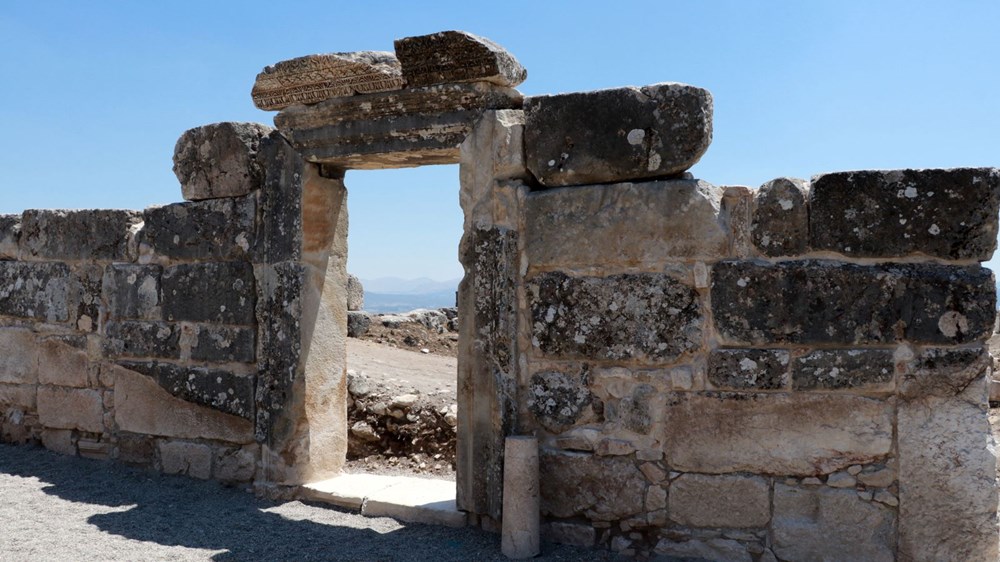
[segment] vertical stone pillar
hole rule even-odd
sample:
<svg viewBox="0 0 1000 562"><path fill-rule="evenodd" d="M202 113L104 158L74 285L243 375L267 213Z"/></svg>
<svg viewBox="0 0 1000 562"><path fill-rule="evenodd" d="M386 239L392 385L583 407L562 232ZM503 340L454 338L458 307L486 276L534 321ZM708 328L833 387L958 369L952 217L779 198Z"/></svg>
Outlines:
<svg viewBox="0 0 1000 562"><path fill-rule="evenodd" d="M522 559L534 557L540 553L539 520L540 512L538 440L535 436L514 436L505 439L503 511L501 551L509 559Z"/></svg>

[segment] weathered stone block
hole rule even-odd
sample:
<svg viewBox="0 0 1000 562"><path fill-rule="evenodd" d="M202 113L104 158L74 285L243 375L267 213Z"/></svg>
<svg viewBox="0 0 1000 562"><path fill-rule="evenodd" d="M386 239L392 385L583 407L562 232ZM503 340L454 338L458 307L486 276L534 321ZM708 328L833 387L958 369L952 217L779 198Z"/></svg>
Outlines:
<svg viewBox="0 0 1000 562"><path fill-rule="evenodd" d="M589 389L589 373L585 370L581 373L565 373L557 371L551 371L534 374L528 386L527 407L537 421L550 432L559 433L574 426L589 410L593 397Z"/></svg>
<svg viewBox="0 0 1000 562"><path fill-rule="evenodd" d="M609 400L604 406L604 414L607 421L616 426L636 434L645 435L650 433L657 416L662 410L662 394L655 388L648 384L635 384L619 400Z"/></svg>
<svg viewBox="0 0 1000 562"><path fill-rule="evenodd" d="M827 473L854 465L875 461L889 454L892 445L893 409L891 402L852 395L763 393L755 394L733 393L709 393L702 395L675 393L667 397L665 427L684 429L665 433L664 444L665 460L672 469L684 472L725 473L742 471L767 474L812 475Z"/></svg>
<svg viewBox="0 0 1000 562"><path fill-rule="evenodd" d="M810 196L810 244L814 250L830 250L857 257L894 257L920 253L944 259L985 261L990 259L996 246L1000 205L1000 168L959 168L946 169L841 172L822 175L813 178Z"/></svg>
<svg viewBox="0 0 1000 562"><path fill-rule="evenodd" d="M781 389L787 387L788 377L789 353L783 350L735 349L721 349L710 352L708 360L708 379L716 388L772 390Z"/></svg>
<svg viewBox="0 0 1000 562"><path fill-rule="evenodd" d="M657 554L668 556L667 560L700 561L704 560L734 562L752 562L753 558L745 546L736 540L721 538L701 539L695 538L683 541L675 541L668 538L661 539L654 549Z"/></svg>
<svg viewBox="0 0 1000 562"><path fill-rule="evenodd" d="M69 429L43 429L40 435L43 446L49 450L63 455L72 456L76 456L77 452L76 446L73 440L73 431Z"/></svg>
<svg viewBox="0 0 1000 562"><path fill-rule="evenodd" d="M117 441L118 460L126 464L147 467L151 466L155 458L155 439L145 435L135 435L126 433L118 432L117 436Z"/></svg>
<svg viewBox="0 0 1000 562"><path fill-rule="evenodd" d="M39 350L36 336L28 329L0 329L0 367L0 383L21 384L34 384L38 383L39 357Z"/></svg>
<svg viewBox="0 0 1000 562"><path fill-rule="evenodd" d="M73 266L70 289L71 313L71 319L75 319L75 327L79 330L85 332L96 332L100 326L102 310L102 282L104 274L104 267L95 263L81 263Z"/></svg>
<svg viewBox="0 0 1000 562"><path fill-rule="evenodd" d="M36 409L36 385L32 384L8 384L0 383L0 413L12 407L32 411Z"/></svg>
<svg viewBox="0 0 1000 562"><path fill-rule="evenodd" d="M189 402L210 407L216 410L248 419L253 419L254 404L253 395L253 376L237 375L225 370L183 366L165 363L156 363L122 362L121 366L129 370L148 376L173 396Z"/></svg>
<svg viewBox="0 0 1000 562"><path fill-rule="evenodd" d="M893 352L889 350L852 349L848 350L817 350L794 360L792 367L793 389L798 390L825 390L852 389L868 391L891 391L894 387L895 370Z"/></svg>
<svg viewBox="0 0 1000 562"><path fill-rule="evenodd" d="M633 359L644 362L659 362L672 360L700 348L703 322L698 294L694 289L665 274L624 274L607 277L570 277L560 272L539 274L528 280L526 286L532 321L532 345L546 355L565 358L620 360Z"/></svg>
<svg viewBox="0 0 1000 562"><path fill-rule="evenodd" d="M824 487L812 488L793 487L777 482L774 489L773 551L782 560L837 560L894 561L893 511L881 505L865 501L853 490Z"/></svg>
<svg viewBox="0 0 1000 562"><path fill-rule="evenodd" d="M22 259L109 260L128 261L127 246L130 228L141 220L140 212L125 210L27 210L22 215L20 247Z"/></svg>
<svg viewBox="0 0 1000 562"><path fill-rule="evenodd" d="M212 457L212 448L202 444L176 441L160 441L159 450L163 473L169 474L181 474L200 479L207 479L211 477Z"/></svg>
<svg viewBox="0 0 1000 562"><path fill-rule="evenodd" d="M42 426L49 428L72 429L99 433L104 431L103 418L103 403L100 391L89 389L73 389L61 387L40 386L38 390L37 401L39 420Z"/></svg>
<svg viewBox="0 0 1000 562"><path fill-rule="evenodd" d="M581 523L554 521L542 526L542 535L546 540L561 544L565 544L588 547L592 547L596 539L596 531L592 525Z"/></svg>
<svg viewBox="0 0 1000 562"><path fill-rule="evenodd" d="M303 217L302 210L302 199L307 170L309 166L283 136L276 131L262 140L260 152L258 157L265 172L264 187L260 193L260 251L264 262L269 264L299 260L302 256Z"/></svg>
<svg viewBox="0 0 1000 562"><path fill-rule="evenodd" d="M256 470L257 458L259 454L259 447L255 444L250 444L237 449L219 449L215 455L213 475L214 479L224 482L248 482L253 480Z"/></svg>
<svg viewBox="0 0 1000 562"><path fill-rule="evenodd" d="M672 520L683 525L695 527L723 527L732 528L765 527L770 519L770 487L768 481L760 477L736 476L724 475L682 474L670 484L669 502L669 513Z"/></svg>
<svg viewBox="0 0 1000 562"><path fill-rule="evenodd" d="M159 311L160 299L160 279L162 268L156 265L111 264L106 269L103 281L103 293L108 306L110 317L114 319L154 319Z"/></svg>
<svg viewBox="0 0 1000 562"><path fill-rule="evenodd" d="M527 167L539 182L546 186L584 185L666 177L681 173L693 166L707 150L712 138L712 96L707 90L684 84L662 83L639 88L629 87L588 92L531 97L525 100L525 146Z"/></svg>
<svg viewBox="0 0 1000 562"><path fill-rule="evenodd" d="M247 262L225 262L220 263L185 264L166 268L161 279L163 299L162 311L165 319L175 321L212 322L231 324L252 325L255 321L255 285L253 267Z"/></svg>
<svg viewBox="0 0 1000 562"><path fill-rule="evenodd" d="M139 321L109 322L105 328L104 352L111 357L133 357L178 358L180 353L179 344L180 331L176 325L161 322Z"/></svg>
<svg viewBox="0 0 1000 562"><path fill-rule="evenodd" d="M191 347L191 359L198 361L253 363L256 359L256 329L250 328L224 326L202 325L196 328L196 340Z"/></svg>
<svg viewBox="0 0 1000 562"><path fill-rule="evenodd" d="M197 127L184 132L176 143L173 159L173 170L181 184L184 199L190 201L241 196L261 188L263 172L256 158L261 139L274 129L265 125L254 123L224 122Z"/></svg>
<svg viewBox="0 0 1000 562"><path fill-rule="evenodd" d="M42 263L8 262L0 261L0 315L29 318L52 323L69 321L70 290L72 283L68 266L58 262Z"/></svg>
<svg viewBox="0 0 1000 562"><path fill-rule="evenodd" d="M540 481L547 484L541 487L541 508L543 515L564 518L582 516L599 521L609 521L627 518L643 511L646 485L642 474L630 459L619 457L599 457L587 454L543 451L540 457Z"/></svg>
<svg viewBox="0 0 1000 562"><path fill-rule="evenodd" d="M981 353L970 352L965 358L966 368L960 368L961 357L945 351L921 360L924 379L938 377L955 383L978 369L978 375L947 392L942 391L950 385L932 386L937 391L921 394L913 393L913 398L900 401L898 415L899 485L899 554L901 559L920 560L995 560L998 555L996 459L990 434L985 386L988 363L980 360Z"/></svg>
<svg viewBox="0 0 1000 562"><path fill-rule="evenodd" d="M368 313L357 311L352 311L348 313L348 337L358 338L362 337L367 332L370 327L372 319Z"/></svg>
<svg viewBox="0 0 1000 562"><path fill-rule="evenodd" d="M68 387L85 388L89 385L90 364L86 349L86 341L82 342L72 336L66 337L54 336L39 340L37 350L39 365L38 381L42 384L48 384Z"/></svg>
<svg viewBox="0 0 1000 562"><path fill-rule="evenodd" d="M491 82L502 86L515 87L526 79L527 71L509 52L492 41L463 31L444 31L428 35L409 37L396 40L393 45L402 68L402 73L408 87L414 87L461 82Z"/></svg>
<svg viewBox="0 0 1000 562"><path fill-rule="evenodd" d="M191 439L209 439L233 443L249 443L253 441L253 428L251 423L245 419L191 403L172 396L150 377L124 368L115 368L114 410L116 423L121 431L150 435Z"/></svg>
<svg viewBox="0 0 1000 562"><path fill-rule="evenodd" d="M931 396L950 398L959 395L972 384L976 384L983 377L993 363L985 345L968 348L925 348L906 364L905 370L900 380L899 394L907 400L919 399Z"/></svg>
<svg viewBox="0 0 1000 562"><path fill-rule="evenodd" d="M727 255L729 241L726 226L720 216L722 189L700 180L672 180L649 182L583 186L532 192L525 199L526 254L531 267L607 265L661 264L666 261L697 259L712 259Z"/></svg>
<svg viewBox="0 0 1000 562"><path fill-rule="evenodd" d="M744 261L722 261L712 268L712 304L714 320L721 336L728 343L759 345L778 343L886 344L902 340L932 344L957 344L985 340L992 333L996 302L996 287L992 272L980 267L955 267L933 264L882 264L866 266L819 260L806 260L766 264Z"/></svg>
<svg viewBox="0 0 1000 562"><path fill-rule="evenodd" d="M360 280L354 275L348 275L347 296L347 307L348 311L361 311L364 307L364 289Z"/></svg>
<svg viewBox="0 0 1000 562"><path fill-rule="evenodd" d="M307 161L344 169L382 169L434 164L453 164L459 161L459 147L484 111L490 109L519 109L523 98L516 90L480 82L464 84L447 84L331 99L312 106L291 106L274 117L277 127Z"/></svg>
<svg viewBox="0 0 1000 562"><path fill-rule="evenodd" d="M762 254L769 256L791 256L803 254L807 251L809 236L809 210L807 204L808 183L803 180L792 178L779 178L764 184L755 194L752 214L751 233L753 243Z"/></svg>
<svg viewBox="0 0 1000 562"><path fill-rule="evenodd" d="M294 105L307 105L333 98L402 89L404 82L399 61L393 53L379 51L360 51L341 53L315 54L280 62L267 67L257 75L251 94L256 107L265 111L278 110Z"/></svg>
<svg viewBox="0 0 1000 562"><path fill-rule="evenodd" d="M191 260L244 260L255 255L257 243L256 224L256 196L250 195L245 197L229 198L204 201L181 203L149 208L144 211L144 226L139 235L141 253L145 256Z"/></svg>
<svg viewBox="0 0 1000 562"><path fill-rule="evenodd" d="M256 416L255 434L258 442L267 440L292 393L292 386L300 371L299 364L302 349L300 321L303 313L303 292L307 275L305 267L298 263L288 262L265 268L260 279L258 308L261 321L259 328L260 364L255 392Z"/></svg>
<svg viewBox="0 0 1000 562"><path fill-rule="evenodd" d="M19 253L19 243L21 228L21 215L6 214L8 215L0 215L0 260L14 260L18 259Z"/></svg>

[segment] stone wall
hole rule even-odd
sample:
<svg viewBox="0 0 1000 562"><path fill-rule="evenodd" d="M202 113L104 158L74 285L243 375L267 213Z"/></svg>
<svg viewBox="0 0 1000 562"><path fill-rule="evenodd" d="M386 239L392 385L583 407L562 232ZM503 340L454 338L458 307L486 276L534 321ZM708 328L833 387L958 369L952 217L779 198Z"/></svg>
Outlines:
<svg viewBox="0 0 1000 562"><path fill-rule="evenodd" d="M348 308L346 170L459 162L464 229L459 255L466 272L459 291L458 505L487 529L502 519L503 439L530 433L540 437L542 515L549 538L641 555L714 560L993 560L998 557L996 463L987 415L988 339L996 318L995 278L979 265L995 251L1000 203L1000 170L989 168L841 172L771 181L760 187L717 186L688 174L712 140L712 96L704 89L676 83L524 98L514 88L527 74L511 55L490 41L458 31L397 40L396 51L311 55L266 68L252 93L260 108L278 110L276 131L253 124L217 124L188 131L178 143L174 161L187 203L135 211L30 211L0 220L0 417L4 441L40 441L52 449L226 481L256 481L259 490L308 483L338 472L346 451L345 341Z"/></svg>

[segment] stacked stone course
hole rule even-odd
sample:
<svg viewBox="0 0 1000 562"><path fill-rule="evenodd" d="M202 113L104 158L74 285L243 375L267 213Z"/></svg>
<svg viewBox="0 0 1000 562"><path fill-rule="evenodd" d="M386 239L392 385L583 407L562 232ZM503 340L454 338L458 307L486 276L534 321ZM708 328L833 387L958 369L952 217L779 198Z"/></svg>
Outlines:
<svg viewBox="0 0 1000 562"><path fill-rule="evenodd" d="M514 88L526 76L523 68L496 44L459 31L396 41L398 61L389 53L341 53L306 57L269 67L259 77L254 97L260 108L279 109L276 131L248 124L216 124L187 132L179 142L174 162L189 201L136 213L32 211L0 218L0 424L4 441L40 440L51 449L229 481L257 480L258 488L300 485L337 472L344 460L347 433L345 352L350 286L346 272L346 170L460 163L460 198L465 220L459 256L467 272L459 290L458 505L487 529L502 518L503 438L531 433L540 439L541 507L548 538L639 555L712 560L994 560L998 557L996 465L987 417L988 339L997 316L995 278L979 265L995 251L1000 205L1000 170L992 168L844 172L773 180L756 189L713 185L688 173L712 142L712 97L702 88L671 83L524 99Z"/></svg>

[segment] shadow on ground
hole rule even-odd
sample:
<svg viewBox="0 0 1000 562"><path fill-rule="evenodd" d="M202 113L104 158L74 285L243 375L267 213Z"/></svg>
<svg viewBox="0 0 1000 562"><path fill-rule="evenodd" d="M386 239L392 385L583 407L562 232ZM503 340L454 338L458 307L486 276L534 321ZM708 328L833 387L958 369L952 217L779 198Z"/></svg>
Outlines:
<svg viewBox="0 0 1000 562"><path fill-rule="evenodd" d="M92 514L85 521L105 533L128 540L224 552L212 556L211 560L359 560L363 561L420 560L501 560L498 536L470 528L456 529L414 524L400 524L390 519L366 517L336 509L291 502L280 504L258 499L246 491L181 477L164 476L111 463L61 456L38 448L0 445L0 483L6 475L40 479L44 493L72 502L112 507L130 507L117 512ZM541 560L611 560L609 553L546 544ZM0 493L5 502L18 501L5 493ZM60 516L56 506L52 517ZM54 529L39 529L43 533Z"/></svg>

